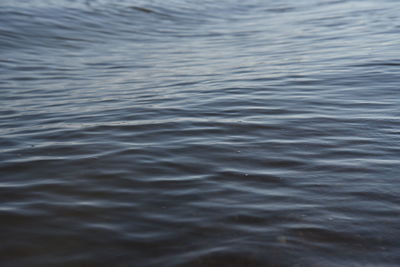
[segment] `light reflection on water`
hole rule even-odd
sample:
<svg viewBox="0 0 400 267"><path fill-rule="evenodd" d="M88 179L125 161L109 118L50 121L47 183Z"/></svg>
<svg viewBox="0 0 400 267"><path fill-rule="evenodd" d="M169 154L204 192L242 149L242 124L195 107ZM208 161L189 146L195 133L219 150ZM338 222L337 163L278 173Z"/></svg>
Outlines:
<svg viewBox="0 0 400 267"><path fill-rule="evenodd" d="M0 224L3 233L0 248L0 264L6 266L342 266L395 266L399 261L398 197L399 133L398 89L400 58L398 47L400 21L397 12L399 5L394 1L322 1L318 0L286 1L198 1L194 0L148 1L127 0L116 3L106 0L82 1L6 1L0 3L0 174Z"/></svg>

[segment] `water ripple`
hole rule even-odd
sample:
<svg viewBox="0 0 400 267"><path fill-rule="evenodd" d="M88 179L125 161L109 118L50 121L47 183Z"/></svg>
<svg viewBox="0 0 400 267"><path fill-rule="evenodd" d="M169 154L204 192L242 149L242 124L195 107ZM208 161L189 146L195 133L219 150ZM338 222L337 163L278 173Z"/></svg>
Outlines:
<svg viewBox="0 0 400 267"><path fill-rule="evenodd" d="M315 266L397 266L399 261L398 218L400 214L397 183L400 148L399 92L398 5L395 1L286 1L220 1L172 0L164 1L124 0L117 3L107 0L16 1L4 0L0 4L0 224L3 234L0 250L0 266Z"/></svg>

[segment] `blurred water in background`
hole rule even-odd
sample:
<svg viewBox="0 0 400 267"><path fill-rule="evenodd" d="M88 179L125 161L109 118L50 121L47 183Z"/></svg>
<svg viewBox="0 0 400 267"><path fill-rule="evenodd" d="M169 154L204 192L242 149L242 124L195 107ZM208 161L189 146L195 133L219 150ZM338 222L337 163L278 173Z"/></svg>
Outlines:
<svg viewBox="0 0 400 267"><path fill-rule="evenodd" d="M117 1L105 0L41 0L21 1L1 0L0 5L0 262L1 266L396 266L400 261L400 185L400 119L400 22L398 1L352 0L277 0L220 0Z"/></svg>

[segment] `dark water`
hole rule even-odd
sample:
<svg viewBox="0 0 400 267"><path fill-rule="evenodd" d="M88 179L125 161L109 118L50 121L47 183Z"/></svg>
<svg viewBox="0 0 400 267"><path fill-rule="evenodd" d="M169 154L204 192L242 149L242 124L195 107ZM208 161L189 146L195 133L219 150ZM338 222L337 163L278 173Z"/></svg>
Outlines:
<svg viewBox="0 0 400 267"><path fill-rule="evenodd" d="M398 1L260 0L182 0L122 1L100 0L42 0L24 1L2 0L0 4L0 238L0 266L398 266L400 262L400 22Z"/></svg>

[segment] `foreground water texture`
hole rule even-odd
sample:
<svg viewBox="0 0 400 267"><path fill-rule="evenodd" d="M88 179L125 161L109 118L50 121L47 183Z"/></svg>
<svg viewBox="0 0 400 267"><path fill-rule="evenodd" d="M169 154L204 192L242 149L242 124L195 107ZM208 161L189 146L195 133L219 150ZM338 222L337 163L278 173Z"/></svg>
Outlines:
<svg viewBox="0 0 400 267"><path fill-rule="evenodd" d="M400 5L399 1L351 0L336 1L320 0L220 0L155 0L149 1L73 0L40 0L22 1L1 0L0 5L0 230L0 266L281 266L397 266L400 262L400 145Z"/></svg>

